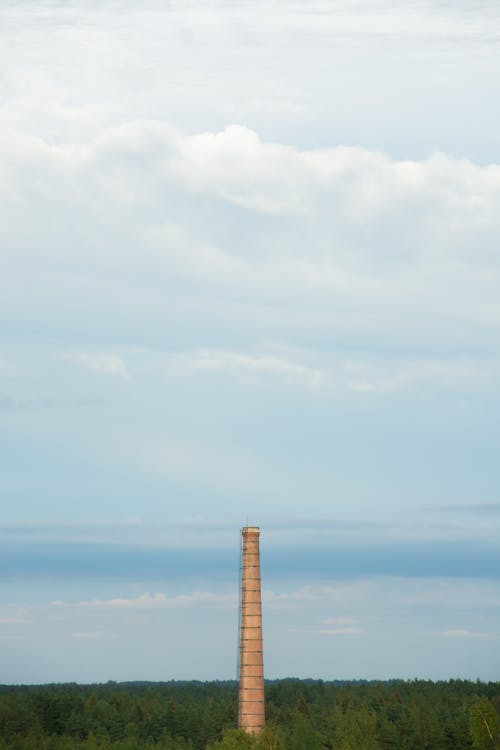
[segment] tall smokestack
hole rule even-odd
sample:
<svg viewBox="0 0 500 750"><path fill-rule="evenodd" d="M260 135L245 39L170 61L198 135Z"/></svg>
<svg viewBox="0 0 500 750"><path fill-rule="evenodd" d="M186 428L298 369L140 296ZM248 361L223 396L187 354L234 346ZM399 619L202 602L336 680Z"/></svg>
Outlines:
<svg viewBox="0 0 500 750"><path fill-rule="evenodd" d="M240 623L239 684L239 727L250 733L259 733L265 725L263 654L261 600L259 539L260 531L259 527L244 527L242 531L241 562Z"/></svg>

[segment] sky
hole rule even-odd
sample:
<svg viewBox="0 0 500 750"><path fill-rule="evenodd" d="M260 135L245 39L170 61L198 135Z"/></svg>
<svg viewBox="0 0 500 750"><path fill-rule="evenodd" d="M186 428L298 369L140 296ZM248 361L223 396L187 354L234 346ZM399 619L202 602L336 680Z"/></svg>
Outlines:
<svg viewBox="0 0 500 750"><path fill-rule="evenodd" d="M236 678L240 527L261 526L265 667L267 677L500 679L500 436L498 427L500 398L500 5L484 0L309 0L205 0L3 0L0 13L0 653L3 683Z"/></svg>

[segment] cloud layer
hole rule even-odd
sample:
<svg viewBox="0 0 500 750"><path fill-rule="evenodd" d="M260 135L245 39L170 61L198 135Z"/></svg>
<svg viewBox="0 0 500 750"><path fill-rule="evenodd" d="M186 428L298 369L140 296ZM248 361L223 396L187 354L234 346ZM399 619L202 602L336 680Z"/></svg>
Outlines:
<svg viewBox="0 0 500 750"><path fill-rule="evenodd" d="M291 333L289 307L303 314L300 335L310 340L318 323L317 335L325 337L327 323L339 338L342 328L360 344L371 334L382 347L397 338L400 348L439 348L449 354L461 346L461 361L421 364L417 377L461 376L472 364L462 357L487 344L500 323L497 299L499 220L495 208L500 196L500 168L437 155L420 162L398 162L378 153L358 148L303 151L263 141L248 128L232 126L217 134L185 136L160 123L141 122L110 129L86 145L50 146L40 139L4 132L2 141L8 178L2 188L3 222L0 228L5 268L4 285L24 268L29 292L34 295L27 311L32 317L43 303L43 316L55 319L66 300L53 297L53 284L62 283L82 327L84 294L93 280L93 302L108 334L123 316L125 296L133 295L139 324L144 327L153 303L165 315L172 314L181 296L196 295L202 309L217 302L244 314L242 302L255 312L252 336L277 339ZM92 369L120 374L127 373L117 355L68 354ZM161 288L173 284L174 300L160 299ZM264 328L258 312L264 306L272 306ZM259 361L262 369L275 369L280 363ZM12 296L6 287L3 305L7 311Z"/></svg>

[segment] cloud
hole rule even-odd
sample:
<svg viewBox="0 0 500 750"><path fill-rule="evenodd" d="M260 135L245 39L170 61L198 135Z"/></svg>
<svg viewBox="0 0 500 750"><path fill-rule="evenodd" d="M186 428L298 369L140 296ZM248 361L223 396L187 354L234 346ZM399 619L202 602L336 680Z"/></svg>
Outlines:
<svg viewBox="0 0 500 750"><path fill-rule="evenodd" d="M84 367L92 371L106 375L122 378L126 380L131 380L131 375L125 363L121 357L114 355L92 355L85 353L68 353L62 356L66 359L75 363L80 364Z"/></svg>
<svg viewBox="0 0 500 750"><path fill-rule="evenodd" d="M351 627L346 627L342 628L322 629L293 628L289 628L287 632L294 633L300 633L318 635L338 636L351 635L361 635L365 633L364 629Z"/></svg>
<svg viewBox="0 0 500 750"><path fill-rule="evenodd" d="M408 677L412 674L442 679L451 675L476 675L479 662L483 670L491 658L491 643L498 638L500 617L496 582L443 579L438 580L377 577L342 582L313 578L305 587L298 576L292 580L273 581L264 593L263 607L267 669L270 676L290 674L293 661L293 673L311 674L331 679L338 677L397 675ZM54 583L30 590L32 604L27 604L26 616L36 622L37 643L56 653L61 634L74 641L105 644L111 637L120 659L133 652L139 627L142 633L147 622L148 646L153 660L157 658L158 646L167 631L170 635L172 659L179 650L178 671L171 676L185 677L193 642L198 638L201 623L205 641L218 649L216 662L225 664L223 674L233 674L232 649L227 650L227 643L236 645L238 599L236 580L218 590L207 588L161 591L138 589L142 593L123 596L122 591L130 591L130 578L119 579L92 581L92 589L101 595L75 600L75 581L72 577L64 586ZM123 679L132 679L129 669L139 674L149 663L142 657L125 665ZM44 604L43 597L49 589L63 593L66 600ZM467 640L474 648L469 662L458 646ZM329 673L330 666L324 666L326 647L336 666L336 675ZM68 659L73 668L78 662L79 652L72 651ZM422 660L422 654L432 655L431 661ZM197 676L196 664L188 675ZM383 665L388 658L391 664L384 670ZM296 651L298 638L302 648Z"/></svg>
<svg viewBox="0 0 500 750"><path fill-rule="evenodd" d="M393 358L391 362L377 361L348 360L343 363L342 368L345 374L347 388L358 393L382 393L422 386L427 384L444 389L452 387L462 389L472 386L477 387L477 383L491 384L497 373L500 363L493 360L486 372L484 365L472 360L436 358L432 360L423 358L410 360L401 358Z"/></svg>
<svg viewBox="0 0 500 750"><path fill-rule="evenodd" d="M22 308L42 309L42 316L59 308L56 290L66 283L75 304L74 313L82 332L89 323L88 295L92 289L93 318L116 335L128 320L144 341L160 332L159 320L182 320L185 334L195 333L190 315L180 318L179 300L196 299L200 310L227 335L236 322L255 340L308 341L333 337L359 344L372 341L382 353L388 337L402 353L420 343L421 355L403 358L392 371L393 362L360 357L345 366L349 384L356 392L397 388L409 382L470 380L493 367L492 381L499 363L491 356L479 366L472 353L500 321L497 289L500 282L500 219L495 209L500 197L500 169L437 153L423 160L396 160L379 151L347 146L306 150L263 140L256 131L237 125L215 132L187 135L160 121L136 121L108 128L84 144L49 145L41 139L6 131L4 141L11 172L2 190L7 206L0 232L9 248L11 270L21 273L19 263L35 259L31 229L20 221L21 214L35 212L38 229L47 239L36 257L48 261L42 272L36 264ZM324 381L324 366L270 353L204 346L194 350L192 366L266 373L281 371L281 376L304 384ZM129 369L119 354L72 352L66 358L96 372L130 379ZM460 358L448 359L458 331L467 344ZM34 203L26 186L43 181L43 195ZM87 234L74 237L74 224L87 226ZM12 295L5 289L5 305Z"/></svg>
<svg viewBox="0 0 500 750"><path fill-rule="evenodd" d="M316 632L322 635L334 635L332 636L341 635L360 635L365 633L364 629L352 627L346 627L344 628L321 629Z"/></svg>
<svg viewBox="0 0 500 750"><path fill-rule="evenodd" d="M21 3L9 3L0 35L0 48L10 63L5 73L3 119L17 128L41 131L55 143L71 137L76 141L113 120L124 120L133 113L175 121L191 133L200 128L214 129L226 120L249 123L299 142L322 142L334 136L345 142L381 142L405 152L416 144L426 152L446 141L471 149L479 131L473 127L475 113L466 111L471 98L482 113L484 99L494 107L495 44L500 24L494 4L482 2L473 22L464 3L403 4L383 1L354 4L342 1L331 5L315 0L303 8L288 0L273 4L240 2L230 4L215 2L202 10L183 4L150 3L139 10L128 0L120 0L118 6L106 4L97 10L80 1L69 6L42 2L28 9ZM59 61L71 56L77 63L72 79L59 75ZM331 81L326 94L322 74L325 68L345 70L341 81ZM480 132L490 143L496 111L492 112L491 123L485 117ZM165 79L171 72L175 60L175 77L168 97L162 96ZM15 29L23 27L27 48L19 50ZM455 136L450 126L459 110L462 124ZM492 75L485 75L482 63L487 53ZM381 96L380 81L387 81L383 89L384 107L375 107ZM102 55L102 33L107 37L107 53ZM51 38L51 46L41 52L43 39ZM410 80L416 83L408 93L403 85ZM434 103L433 117L422 115L429 112ZM58 33L62 22L67 33ZM361 93L353 99L354 89Z"/></svg>
<svg viewBox="0 0 500 750"><path fill-rule="evenodd" d="M299 601L341 598L352 580L391 576L406 580L475 579L498 580L498 528L489 526L466 529L445 527L437 532L431 529L427 534L425 525L417 535L411 526L380 528L376 542L371 528L351 529L281 537L264 534L262 546L267 575L273 580L301 580L306 584L293 592L276 593L271 584L263 593L270 607L288 607ZM236 522L232 529L216 529L201 531L177 525L118 525L34 528L9 527L1 533L0 569L3 580L20 578L26 581L49 575L56 580L98 580L103 577L118 576L134 581L189 580L202 575L211 580L220 576L225 580L236 580L235 565L237 560L238 538ZM407 602L418 605L420 595L407 585ZM335 587L318 588L315 584L323 578L337 581ZM437 599L451 596L452 588L436 593ZM174 604L183 601L160 598L159 603ZM149 597L136 603L148 604Z"/></svg>
<svg viewBox="0 0 500 750"><path fill-rule="evenodd" d="M458 638L483 638L488 637L488 634L480 632L476 632L466 629L447 629L439 634L445 637Z"/></svg>
<svg viewBox="0 0 500 750"><path fill-rule="evenodd" d="M175 174L194 191L214 192L223 199L238 206L267 214L286 215L296 211L302 213L303 209L300 193L294 191L299 185L300 159L292 149L276 144L263 145L255 132L243 126L230 125L221 133L205 133L179 140L179 153L171 164ZM290 183L286 184L282 178L287 167L290 171ZM241 170L240 174L235 168L237 162Z"/></svg>
<svg viewBox="0 0 500 750"><path fill-rule="evenodd" d="M312 517L300 516L285 516L281 513L259 513L259 521L263 531L263 542L269 550L276 552L295 549L317 551L319 547L346 546L351 547L359 545L366 548L368 541L373 549L374 534L381 547L394 546L396 539L405 543L428 543L433 539L441 544L447 541L466 540L467 544L473 543L478 534L483 541L488 537L495 540L497 531L492 519L487 529L479 520L479 527L472 519L466 524L449 517L450 510L445 506L445 522L436 523L434 517L429 521L419 512L419 518L406 521L394 520L347 520L338 516L316 515ZM121 544L129 544L135 547L159 547L173 549L234 549L241 520L238 513L229 515L209 517L202 515L155 523L138 518L104 521L91 520L42 522L38 521L10 522L0 523L0 537L6 543L9 539L35 543L46 542L63 544L81 542L114 544L118 538ZM498 508L479 503L476 510L479 515ZM464 506L466 514L472 513L477 506ZM442 509L430 507L438 513Z"/></svg>
<svg viewBox="0 0 500 750"><path fill-rule="evenodd" d="M196 606L215 608L236 607L237 599L234 594L220 594L204 591L197 591L190 594L182 594L170 596L160 592L153 594L148 592L132 598L94 599L77 603L69 603L61 601L54 601L50 604L54 607L102 608L119 609L135 609L142 610L159 609L182 608Z"/></svg>
<svg viewBox="0 0 500 750"><path fill-rule="evenodd" d="M174 360L174 371L181 373L203 372L208 373L235 374L250 380L264 376L274 376L282 379L289 384L301 386L313 390L320 388L327 383L327 374L324 370L307 366L281 357L268 354L250 354L241 352L209 350L201 350L196 352L179 355Z"/></svg>

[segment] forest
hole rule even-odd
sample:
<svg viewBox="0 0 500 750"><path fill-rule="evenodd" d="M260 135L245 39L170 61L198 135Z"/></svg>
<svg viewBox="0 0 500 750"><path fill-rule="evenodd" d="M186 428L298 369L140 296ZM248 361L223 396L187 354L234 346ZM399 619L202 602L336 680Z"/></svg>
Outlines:
<svg viewBox="0 0 500 750"><path fill-rule="evenodd" d="M236 729L237 705L237 687L235 682L217 682L113 683L86 685L0 686L0 750L475 750L500 750L500 683L458 680L436 682L421 680L330 682L311 680L287 679L266 682L266 729L256 738Z"/></svg>

